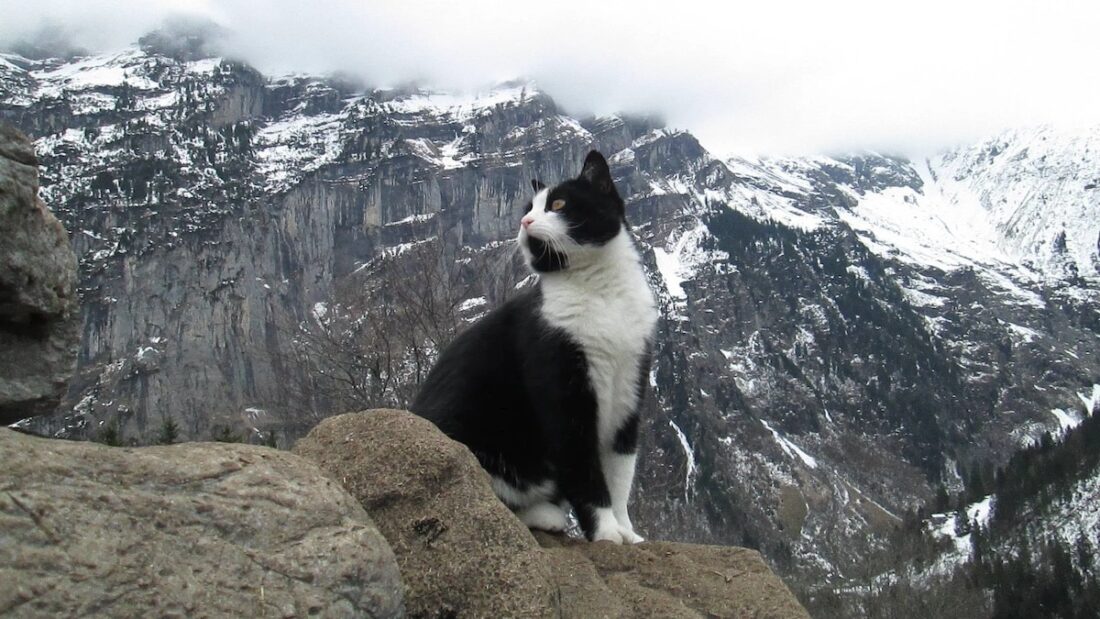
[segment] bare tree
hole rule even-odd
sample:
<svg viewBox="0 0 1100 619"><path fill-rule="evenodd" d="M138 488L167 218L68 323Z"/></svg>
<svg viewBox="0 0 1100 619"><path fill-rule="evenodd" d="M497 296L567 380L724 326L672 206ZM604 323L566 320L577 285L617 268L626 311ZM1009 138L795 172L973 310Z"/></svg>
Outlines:
<svg viewBox="0 0 1100 619"><path fill-rule="evenodd" d="M443 241L432 239L389 249L340 283L331 302L318 304L307 319L293 325L293 350L303 372L301 376L302 384L293 389L302 401L298 407L309 410L312 423L328 414L374 407L407 408L438 355L465 323L464 301L484 290L495 296L513 288L501 283L514 281L516 272L510 247L503 244L482 249L449 251Z"/></svg>

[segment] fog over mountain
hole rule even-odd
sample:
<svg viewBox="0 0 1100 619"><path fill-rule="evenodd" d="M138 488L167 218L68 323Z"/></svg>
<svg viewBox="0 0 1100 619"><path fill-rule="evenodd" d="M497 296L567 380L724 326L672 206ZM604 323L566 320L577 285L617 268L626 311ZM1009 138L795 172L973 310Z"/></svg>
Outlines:
<svg viewBox="0 0 1100 619"><path fill-rule="evenodd" d="M170 17L211 20L225 29L222 53L242 58L266 72L347 73L375 86L417 81L441 88L473 89L520 76L534 79L574 115L626 112L661 115L670 125L692 130L713 153L782 154L830 153L866 149L913 155L971 141L1005 128L1046 124L1077 126L1100 123L1100 86L1088 64L1100 55L1100 5L1080 2L968 2L882 3L855 1L828 4L790 1L722 6L702 2L656 3L515 3L498 0L470 3L417 0L400 3L358 3L336 0L309 3L188 0L184 2L120 0L93 3L47 0L31 4L2 0L1 47L42 40L64 43L72 50L100 51L121 48Z"/></svg>

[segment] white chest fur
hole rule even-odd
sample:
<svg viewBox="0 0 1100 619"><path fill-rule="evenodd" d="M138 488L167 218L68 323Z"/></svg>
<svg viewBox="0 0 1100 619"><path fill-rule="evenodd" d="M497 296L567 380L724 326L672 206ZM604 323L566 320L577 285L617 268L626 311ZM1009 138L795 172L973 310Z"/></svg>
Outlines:
<svg viewBox="0 0 1100 619"><path fill-rule="evenodd" d="M599 439L605 450L609 447L616 431L637 405L641 364L654 331L658 315L654 299L641 265L640 258L628 234L621 233L601 248L599 258L579 267L543 275L541 281L543 297L542 316L548 323L565 331L580 345L587 358L589 377L597 398Z"/></svg>

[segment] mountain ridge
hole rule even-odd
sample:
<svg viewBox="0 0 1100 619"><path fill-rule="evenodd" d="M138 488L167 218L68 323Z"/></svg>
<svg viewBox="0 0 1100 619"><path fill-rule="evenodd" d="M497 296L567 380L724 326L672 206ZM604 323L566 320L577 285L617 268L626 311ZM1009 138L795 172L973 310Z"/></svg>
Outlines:
<svg viewBox="0 0 1100 619"><path fill-rule="evenodd" d="M749 160L715 158L688 132L663 129L652 119L626 117L572 118L528 82L513 83L479 100L417 90L357 92L343 82L304 76L268 78L243 64L215 59L183 60L136 48L114 54L42 62L0 56L0 118L33 134L42 166L43 198L67 225L80 260L84 339L76 378L58 415L33 427L59 435L91 438L111 423L133 440L144 441L168 418L194 439L231 426L258 441L291 441L337 407L299 363L312 337L351 327L373 311L400 260L430 259L431 241L441 245L452 330L529 280L507 251L531 177L551 181L572 176L588 148L602 148L624 196L663 312L638 481L639 523L680 540L755 545L784 573L798 572L807 584L845 577L907 511L931 499L937 484L958 487L954 464L979 458L1002 464L1014 450L1062 423L1054 410L1081 417L1077 394L1100 382L1100 308L1095 257L1087 251L1100 208L1072 139L1058 156L1040 131L1021 144L996 138L919 163L877 155ZM438 342L418 331L394 381L409 385ZM1037 208L1050 203L1081 198L1061 214ZM1037 200L1014 210L1009 199L1022 193Z"/></svg>

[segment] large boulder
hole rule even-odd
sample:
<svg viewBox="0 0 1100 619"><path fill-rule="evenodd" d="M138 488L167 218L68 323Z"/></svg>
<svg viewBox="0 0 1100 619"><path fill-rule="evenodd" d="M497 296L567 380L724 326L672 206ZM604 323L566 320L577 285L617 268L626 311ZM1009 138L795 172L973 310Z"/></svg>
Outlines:
<svg viewBox="0 0 1100 619"><path fill-rule="evenodd" d="M757 552L741 548L655 542L623 547L538 533L537 540L492 493L489 478L468 449L446 437L431 423L404 411L378 410L347 414L325 420L295 446L295 452L317 462L333 479L341 482L364 506L393 547L402 571L410 617L561 617L581 619L596 617L765 617L805 619L808 615L780 579L773 574Z"/></svg>
<svg viewBox="0 0 1100 619"><path fill-rule="evenodd" d="M660 542L647 542L633 546L617 546L540 533L535 534L543 547L561 592L561 616L566 617L595 617L633 619L659 618L740 617L809 618L807 614L783 582L772 573L758 552L743 548Z"/></svg>
<svg viewBox="0 0 1100 619"><path fill-rule="evenodd" d="M312 464L291 454L255 446L200 443L159 447L125 448L38 438L0 428L0 544L0 615L46 617L85 616L156 617L398 617L403 615L401 580L392 550L356 501Z"/></svg>
<svg viewBox="0 0 1100 619"><path fill-rule="evenodd" d="M58 405L72 372L78 348L78 307L76 294L77 266L65 229L38 197L37 162L33 146L25 136L8 126L0 123L0 424L8 424L20 419L50 412Z"/></svg>
<svg viewBox="0 0 1100 619"><path fill-rule="evenodd" d="M432 423L404 411L378 410L326 418L293 448L296 453L313 460L361 502L395 551L406 589L406 603L410 617L557 617L555 584L550 569L530 531L493 495L487 474L466 447L444 436Z"/></svg>

